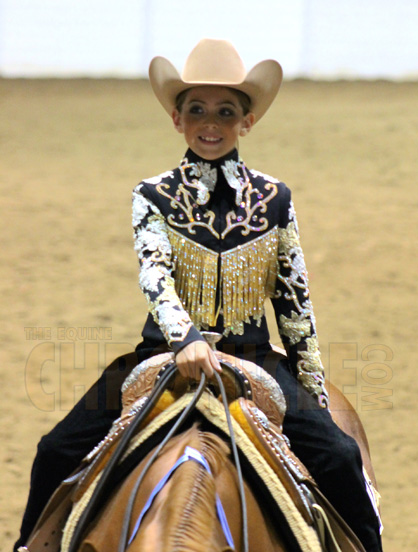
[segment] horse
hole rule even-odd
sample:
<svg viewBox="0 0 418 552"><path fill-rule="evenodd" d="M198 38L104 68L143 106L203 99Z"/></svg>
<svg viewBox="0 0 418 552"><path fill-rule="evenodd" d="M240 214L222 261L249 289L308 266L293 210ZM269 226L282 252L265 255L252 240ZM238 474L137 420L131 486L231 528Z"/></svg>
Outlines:
<svg viewBox="0 0 418 552"><path fill-rule="evenodd" d="M263 418L258 425L242 423L242 412L257 410L261 416L266 412L274 428L273 435L280 440L280 428L284 407L273 393L275 404L271 403L271 386L268 395L260 382L255 382L252 363L241 362L241 388L237 390L236 375L224 382L235 409L241 416L241 424L233 420L233 430L239 441L241 455L253 471L248 481L243 478L237 457L232 458L224 437L231 429L220 402L201 379L202 392L186 425L182 425L180 432L167 439L163 447L159 443L167 433L167 429L193 401L193 394L181 378L160 396L153 408L149 408L139 430L134 432L127 441L127 450L120 452L117 469L109 488L96 499L96 507L86 515L104 472L113 458L121 436L133 427L132 421L143 408L154 386L171 361L170 355L163 354L132 375L124 392L124 407L120 423L102 446L87 459L86 464L76 476L67 481L52 499L28 544L29 552L61 550L65 552L146 552L203 551L224 552L236 550L284 552L289 550L363 552L363 546L332 510L326 502L311 493L317 491L309 476L287 448L285 437L280 441L281 452L291 460L277 478L280 462L271 462L271 450L260 455L260 441L254 447L247 442L250 432L264 431ZM370 489L377 488L366 435L358 415L339 390L327 381L330 398L330 410L336 423L358 442ZM48 515L56 520L58 509L62 518L63 538ZM299 488L288 474L289 466L300 475ZM248 409L249 381L257 388ZM55 532L46 537L42 529L44 521ZM231 367L231 357L219 354L223 365ZM305 503L311 500L318 507L310 509ZM245 399L237 404L236 395L246 395ZM66 483L67 489L64 501L62 493ZM37 548L42 539L45 546ZM79 530L84 516L83 531ZM184 460L185 450L189 456Z"/></svg>
<svg viewBox="0 0 418 552"><path fill-rule="evenodd" d="M130 552L182 551L199 552L223 552L242 549L242 532L236 468L228 458L229 451L224 441L213 433L201 431L195 426L173 438L152 466L137 495L132 518L137 519L151 493L161 478L182 455L187 446L204 456L210 467L210 473L197 462L184 462L155 498L152 507L128 548ZM134 484L149 458L145 458L132 472L101 513L99 521L83 540L79 552L107 552L118 550L124 511ZM245 485L248 521L249 550L256 552L284 552L286 548L280 536L275 532L271 522L263 513L251 489ZM223 508L228 514L228 523L232 541L228 542L216 513L216 495L218 495Z"/></svg>

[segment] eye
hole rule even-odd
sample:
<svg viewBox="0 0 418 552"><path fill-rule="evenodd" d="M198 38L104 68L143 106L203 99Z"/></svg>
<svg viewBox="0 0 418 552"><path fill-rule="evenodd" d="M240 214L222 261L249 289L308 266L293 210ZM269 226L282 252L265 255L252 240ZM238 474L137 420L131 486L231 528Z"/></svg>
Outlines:
<svg viewBox="0 0 418 552"><path fill-rule="evenodd" d="M196 114L194 115L202 114L203 112L203 107L198 104L191 104L189 107L188 112L191 114Z"/></svg>
<svg viewBox="0 0 418 552"><path fill-rule="evenodd" d="M219 111L219 115L222 117L228 118L229 117L234 117L236 114L234 109L229 107L221 107Z"/></svg>

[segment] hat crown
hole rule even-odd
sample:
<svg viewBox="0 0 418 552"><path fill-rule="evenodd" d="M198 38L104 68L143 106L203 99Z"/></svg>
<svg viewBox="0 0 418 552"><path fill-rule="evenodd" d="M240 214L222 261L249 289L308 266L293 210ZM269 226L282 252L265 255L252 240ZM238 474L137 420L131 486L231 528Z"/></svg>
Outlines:
<svg viewBox="0 0 418 552"><path fill-rule="evenodd" d="M238 53L230 42L224 40L210 39L202 39L190 53L185 63L182 74L182 81L189 83L209 83L220 84L224 83L231 84L241 84L245 79L246 75L246 71L242 60Z"/></svg>

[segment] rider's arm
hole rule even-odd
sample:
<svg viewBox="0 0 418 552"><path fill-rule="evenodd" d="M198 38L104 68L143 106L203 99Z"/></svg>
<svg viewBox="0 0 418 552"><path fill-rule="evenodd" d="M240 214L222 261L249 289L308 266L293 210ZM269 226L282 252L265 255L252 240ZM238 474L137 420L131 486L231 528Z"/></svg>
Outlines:
<svg viewBox="0 0 418 552"><path fill-rule="evenodd" d="M279 226L279 237L277 295L272 301L280 334L288 355L291 368L302 385L316 398L322 407L328 407L328 396L325 386L324 370L321 359L316 331L313 309L309 294L308 278L303 253L300 242L295 210L291 198L290 190L286 189L285 197L281 208Z"/></svg>
<svg viewBox="0 0 418 552"><path fill-rule="evenodd" d="M135 249L137 253L140 265L139 284L146 298L149 309L155 321L159 326L167 342L172 348L176 356L177 363L181 373L185 376L194 377L198 375L201 369L210 377L213 369L218 369L219 364L203 337L193 324L188 313L184 308L176 292L173 275L172 248L168 237L165 219L158 208L146 195L143 185L139 184L133 191L133 222Z"/></svg>

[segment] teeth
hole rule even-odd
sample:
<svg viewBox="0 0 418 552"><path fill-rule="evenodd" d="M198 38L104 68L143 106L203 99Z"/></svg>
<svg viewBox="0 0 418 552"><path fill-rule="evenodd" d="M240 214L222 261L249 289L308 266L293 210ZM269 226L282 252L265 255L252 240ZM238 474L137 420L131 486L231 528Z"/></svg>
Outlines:
<svg viewBox="0 0 418 552"><path fill-rule="evenodd" d="M218 142L220 139L219 138L205 137L201 137L202 140L212 142Z"/></svg>

